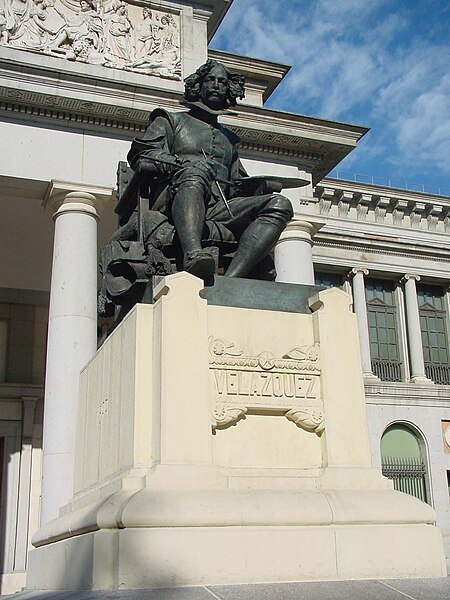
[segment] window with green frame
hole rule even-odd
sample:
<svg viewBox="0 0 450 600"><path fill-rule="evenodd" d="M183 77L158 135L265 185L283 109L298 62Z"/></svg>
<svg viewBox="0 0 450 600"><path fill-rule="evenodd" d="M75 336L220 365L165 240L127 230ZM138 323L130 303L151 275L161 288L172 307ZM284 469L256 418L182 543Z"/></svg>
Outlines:
<svg viewBox="0 0 450 600"><path fill-rule="evenodd" d="M342 289L343 285L343 275L338 273L315 272L315 285L322 286L328 288L333 287L337 287Z"/></svg>
<svg viewBox="0 0 450 600"><path fill-rule="evenodd" d="M366 292L367 312L372 365L373 372L383 381L401 381L402 373L398 339L397 309L395 301L395 285L393 281L367 278L365 282Z"/></svg>
<svg viewBox="0 0 450 600"><path fill-rule="evenodd" d="M445 308L444 291L442 287L431 285L422 285L418 284L417 290L423 349L425 368L427 377L436 383L450 385L449 345L447 325L447 317Z"/></svg>

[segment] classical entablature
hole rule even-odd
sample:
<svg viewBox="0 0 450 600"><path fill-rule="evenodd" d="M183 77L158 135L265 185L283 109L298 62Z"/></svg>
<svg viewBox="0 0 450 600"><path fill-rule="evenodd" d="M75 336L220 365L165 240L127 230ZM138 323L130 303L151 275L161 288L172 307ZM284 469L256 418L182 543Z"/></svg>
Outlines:
<svg viewBox="0 0 450 600"><path fill-rule="evenodd" d="M412 191L332 179L324 179L315 187L314 198L305 209L312 220L319 219L324 225L315 238L315 263L326 265L332 264L344 271L351 264L391 276L411 271L429 279L447 279L450 266L450 245L448 237L450 230L450 198Z"/></svg>
<svg viewBox="0 0 450 600"><path fill-rule="evenodd" d="M432 232L445 233L450 233L450 201L447 197L365 184L331 179L321 181L316 187L315 196L318 201L318 208L320 215L369 222L421 230L425 229Z"/></svg>
<svg viewBox="0 0 450 600"><path fill-rule="evenodd" d="M0 13L0 117L48 124L57 123L65 127L94 132L120 131L121 138L131 138L144 132L150 111L159 106L171 110L182 110L183 78L207 59L206 45L229 7L229 1L200 0L192 10L178 2L133 3L111 0L95 5L90 0L49 0L5 0L5 10ZM366 128L263 108L263 104L289 70L288 66L261 60L246 58L219 51L209 51L208 57L221 61L234 71L244 72L247 82L247 96L234 112L223 118L224 123L241 137L243 157L278 156L311 173L313 183L317 183L347 155L366 132Z"/></svg>
<svg viewBox="0 0 450 600"><path fill-rule="evenodd" d="M171 110L182 109L179 104L182 97L181 82L166 80L166 86L173 85L170 95L156 85L144 85L145 76L129 72L122 72L121 85L114 87L114 69L103 69L101 78L98 77L98 67L94 65L65 62L53 57L33 56L34 61L30 61L28 53L0 46L0 114L50 123L56 121L71 126L92 131L120 130L124 136L132 137L144 131L151 111L158 106ZM223 122L241 137L244 154L248 155L265 153L283 156L311 171L314 184L318 182L353 150L360 138L367 132L366 128L268 109L261 106L241 105L231 114L223 118Z"/></svg>

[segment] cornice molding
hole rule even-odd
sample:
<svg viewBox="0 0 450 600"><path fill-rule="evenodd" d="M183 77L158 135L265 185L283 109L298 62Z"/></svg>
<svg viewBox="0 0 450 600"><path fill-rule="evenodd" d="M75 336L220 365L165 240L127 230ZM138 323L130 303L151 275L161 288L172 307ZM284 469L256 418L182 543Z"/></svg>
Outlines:
<svg viewBox="0 0 450 600"><path fill-rule="evenodd" d="M376 197L382 196L389 198L393 202L405 201L410 202L412 198L416 202L420 202L440 204L444 206L450 206L450 197L435 194L431 194L417 191L371 184L330 178L325 177L317 186L318 190L323 188L339 190L350 190L357 194L365 195L370 194Z"/></svg>
<svg viewBox="0 0 450 600"><path fill-rule="evenodd" d="M315 246L322 247L337 248L350 251L356 251L362 253L393 255L401 257L418 259L423 258L426 253L425 251L415 253L411 251L405 251L400 248L388 249L384 246L379 248L359 243L352 244L348 243L342 243L338 241L330 241L316 238L314 244ZM436 249L430 247L428 250L429 259L437 262L450 263L450 250L447 256L440 256L436 254Z"/></svg>

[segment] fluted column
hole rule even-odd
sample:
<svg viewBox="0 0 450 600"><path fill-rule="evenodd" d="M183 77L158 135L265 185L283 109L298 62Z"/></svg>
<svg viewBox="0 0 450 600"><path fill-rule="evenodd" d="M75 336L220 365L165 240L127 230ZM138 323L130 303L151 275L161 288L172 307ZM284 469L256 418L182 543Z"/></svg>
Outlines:
<svg viewBox="0 0 450 600"><path fill-rule="evenodd" d="M277 282L314 285L314 273L312 253L313 237L325 223L319 222L314 222L306 220L293 219L287 226L280 238L275 248L275 266L277 273Z"/></svg>
<svg viewBox="0 0 450 600"><path fill-rule="evenodd" d="M427 383L433 383L426 377L425 370L419 312L416 285L416 281L420 281L420 276L413 274L406 274L402 280L405 290L406 320L410 363L411 381L418 383L422 382Z"/></svg>
<svg viewBox="0 0 450 600"><path fill-rule="evenodd" d="M72 495L79 372L96 351L97 339L96 297L97 287L97 209L111 194L111 190L51 182L43 205L54 212L55 227L48 330L43 443L43 471L41 513L41 525L58 516L59 508L68 502Z"/></svg>
<svg viewBox="0 0 450 600"><path fill-rule="evenodd" d="M370 273L367 269L359 267L354 267L351 272L353 276L352 286L354 311L357 316L361 355L362 367L364 377L376 378L372 371L369 332L364 277Z"/></svg>

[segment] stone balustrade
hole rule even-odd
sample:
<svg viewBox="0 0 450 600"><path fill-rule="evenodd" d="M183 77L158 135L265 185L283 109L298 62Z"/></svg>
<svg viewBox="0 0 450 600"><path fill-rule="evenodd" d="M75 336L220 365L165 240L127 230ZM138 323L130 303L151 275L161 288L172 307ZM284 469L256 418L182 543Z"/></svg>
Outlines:
<svg viewBox="0 0 450 600"><path fill-rule="evenodd" d="M315 188L314 195L316 202L316 211L323 217L332 217L357 221L432 231L438 233L450 233L450 198L403 190L397 190L359 183L324 180Z"/></svg>

